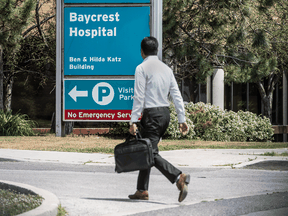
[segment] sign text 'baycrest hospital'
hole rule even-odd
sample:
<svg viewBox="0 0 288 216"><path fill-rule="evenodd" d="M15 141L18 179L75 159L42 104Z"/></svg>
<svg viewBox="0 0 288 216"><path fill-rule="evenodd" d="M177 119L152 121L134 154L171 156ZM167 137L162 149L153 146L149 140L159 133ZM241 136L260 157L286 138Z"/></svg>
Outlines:
<svg viewBox="0 0 288 216"><path fill-rule="evenodd" d="M64 9L64 17L65 21L64 34L65 39L64 44L64 75L77 75L81 76L86 75L134 75L136 66L142 62L140 51L140 43L143 38L150 35L150 28L149 24L150 14L150 7L68 7Z"/></svg>

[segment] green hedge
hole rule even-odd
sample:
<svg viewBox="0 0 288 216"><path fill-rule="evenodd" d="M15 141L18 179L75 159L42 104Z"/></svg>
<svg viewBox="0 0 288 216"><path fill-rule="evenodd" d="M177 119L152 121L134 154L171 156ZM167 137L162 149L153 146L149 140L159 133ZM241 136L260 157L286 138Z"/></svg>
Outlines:
<svg viewBox="0 0 288 216"><path fill-rule="evenodd" d="M195 127L193 121L191 121L191 116L189 112L185 112L186 119L186 123L187 123L189 127L189 131L187 135L183 136L180 132L179 129L179 125L177 115L175 108L173 104L171 104L169 108L170 112L170 122L168 127L163 137L163 138L170 139L192 139L194 138L196 134L194 128Z"/></svg>
<svg viewBox="0 0 288 216"><path fill-rule="evenodd" d="M177 116L175 109L173 105L169 106L170 112L170 122L168 128L163 137L163 138L172 139L181 139L179 138L186 139L192 139L195 135L194 129L193 131L194 126L192 122L189 118L189 113L186 112L187 125L188 124L189 125L189 129L190 129L188 134L184 136L180 133L178 125L178 121ZM127 122L117 122L110 126L114 129L109 131L109 135L115 136L119 136L123 137L128 135L129 133L129 123ZM139 122L138 127L141 132L141 127Z"/></svg>
<svg viewBox="0 0 288 216"><path fill-rule="evenodd" d="M170 139L199 139L209 141L265 141L272 140L274 134L271 123L268 118L257 115L253 113L240 111L236 113L232 111L223 110L213 105L202 103L204 102L194 103L191 102L185 105L187 123L189 126L189 133L184 136L180 134L178 124L177 114L173 103L170 107L170 124L163 138ZM128 133L129 123L115 123L111 132L110 135L127 135Z"/></svg>
<svg viewBox="0 0 288 216"><path fill-rule="evenodd" d="M190 118L195 125L194 129L197 137L204 140L219 141L265 141L272 140L274 134L271 123L268 118L260 116L250 112L246 112L240 111L236 113L232 111L223 110L213 105L200 102L195 104L191 102L185 106L186 110L190 115Z"/></svg>
<svg viewBox="0 0 288 216"><path fill-rule="evenodd" d="M129 132L129 122L116 122L111 124L111 128L114 130L110 130L108 134L110 136L118 136L123 137L128 136Z"/></svg>

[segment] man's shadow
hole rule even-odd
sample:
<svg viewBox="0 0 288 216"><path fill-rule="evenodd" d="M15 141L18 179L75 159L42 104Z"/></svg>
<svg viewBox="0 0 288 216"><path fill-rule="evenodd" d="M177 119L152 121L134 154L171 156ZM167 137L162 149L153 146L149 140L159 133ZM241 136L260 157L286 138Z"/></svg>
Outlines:
<svg viewBox="0 0 288 216"><path fill-rule="evenodd" d="M165 205L171 205L171 203L166 203L154 201L144 200L134 200L126 198L94 198L88 197L84 197L80 199L94 200L97 201L97 200L102 201L107 201L124 202L142 202L154 204Z"/></svg>

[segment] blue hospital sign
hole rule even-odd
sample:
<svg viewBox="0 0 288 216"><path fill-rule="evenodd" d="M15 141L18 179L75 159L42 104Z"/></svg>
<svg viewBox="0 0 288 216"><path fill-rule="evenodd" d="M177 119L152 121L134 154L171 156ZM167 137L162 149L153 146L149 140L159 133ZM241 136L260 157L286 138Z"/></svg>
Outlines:
<svg viewBox="0 0 288 216"><path fill-rule="evenodd" d="M143 38L150 35L150 28L149 24L150 18L150 7L145 6L143 7L68 7L64 8L64 75L134 75L136 66L142 62L140 51L140 44Z"/></svg>
<svg viewBox="0 0 288 216"><path fill-rule="evenodd" d="M129 121L131 117L131 112L133 103L134 89L134 80L102 80L98 79L90 80L74 80L70 79L68 80L64 80L64 120L84 121L88 120L93 121Z"/></svg>

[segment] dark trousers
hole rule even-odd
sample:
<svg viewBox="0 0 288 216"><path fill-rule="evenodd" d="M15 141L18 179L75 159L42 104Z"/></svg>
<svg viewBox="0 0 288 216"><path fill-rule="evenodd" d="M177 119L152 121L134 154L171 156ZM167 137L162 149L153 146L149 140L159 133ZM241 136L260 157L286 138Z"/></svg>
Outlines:
<svg viewBox="0 0 288 216"><path fill-rule="evenodd" d="M175 183L176 179L182 172L166 160L162 158L159 154L158 145L160 139L164 134L169 124L170 118L170 112L168 107L158 107L156 108L152 108L144 109L143 115L140 123L142 127L141 130L141 136L144 138L148 138L151 140L153 148L153 153L155 162L155 166L171 183ZM150 174L151 168L146 170L140 170L139 172L137 186L137 190L148 190Z"/></svg>

